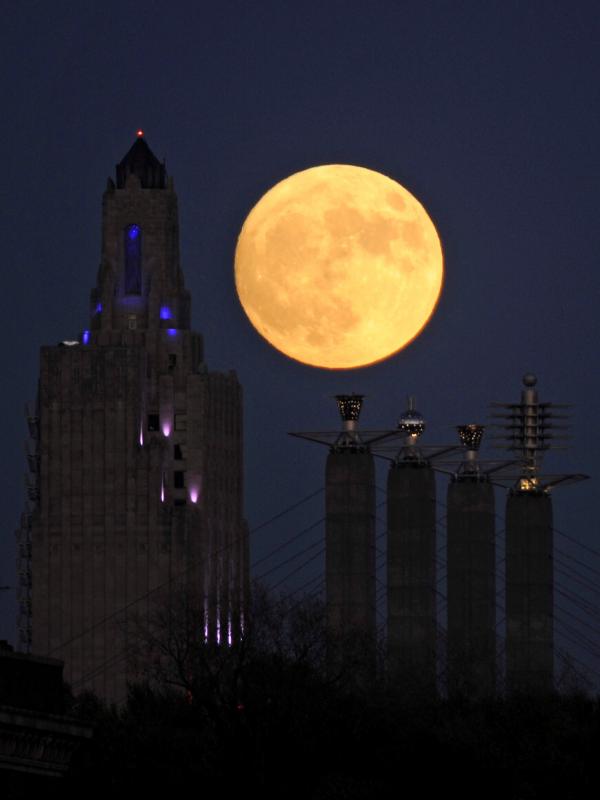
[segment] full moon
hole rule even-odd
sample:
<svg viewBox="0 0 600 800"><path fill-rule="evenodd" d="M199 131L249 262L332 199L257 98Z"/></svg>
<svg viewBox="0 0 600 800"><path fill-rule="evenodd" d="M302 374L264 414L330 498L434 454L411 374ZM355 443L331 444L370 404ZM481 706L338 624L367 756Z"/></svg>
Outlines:
<svg viewBox="0 0 600 800"><path fill-rule="evenodd" d="M352 165L322 165L293 174L270 189L253 208L241 228L235 255L236 292L254 328L278 350L304 364L331 369L346 369L365 366L387 358L402 349L422 331L436 307L443 281L443 254L436 228L420 202L397 182L378 172Z"/></svg>

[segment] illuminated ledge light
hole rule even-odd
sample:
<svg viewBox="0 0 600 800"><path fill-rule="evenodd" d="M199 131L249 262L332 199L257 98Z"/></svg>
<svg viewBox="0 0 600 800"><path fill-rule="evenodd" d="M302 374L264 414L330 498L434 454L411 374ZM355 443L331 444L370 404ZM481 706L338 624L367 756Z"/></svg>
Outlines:
<svg viewBox="0 0 600 800"><path fill-rule="evenodd" d="M204 599L204 640L205 644L208 643L209 635L209 621L208 602L208 598L205 594Z"/></svg>
<svg viewBox="0 0 600 800"><path fill-rule="evenodd" d="M201 493L202 479L200 475L192 472L188 475L188 479L187 483L188 487L188 495L190 500L192 504L197 504L199 500Z"/></svg>

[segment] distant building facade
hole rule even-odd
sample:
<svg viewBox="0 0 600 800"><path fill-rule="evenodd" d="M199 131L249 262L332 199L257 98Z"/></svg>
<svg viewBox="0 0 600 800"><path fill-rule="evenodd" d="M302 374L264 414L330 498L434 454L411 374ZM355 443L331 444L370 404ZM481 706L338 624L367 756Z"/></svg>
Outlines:
<svg viewBox="0 0 600 800"><path fill-rule="evenodd" d="M92 728L90 724L66 715L68 704L62 677L63 665L59 660L15 653L5 641L0 641L0 778L4 797L23 797L51 788L47 780L64 776L69 768L73 754L92 736Z"/></svg>
<svg viewBox="0 0 600 800"><path fill-rule="evenodd" d="M234 373L209 372L204 362L202 337L190 329L190 301L179 262L179 232L177 199L171 178L140 135L116 169L116 182L110 179L103 197L101 262L95 289L91 292L91 323L77 341L42 347L37 403L28 410L30 432L28 502L19 532L20 580L20 649L65 660L65 678L76 692L90 688L109 700L123 700L128 672L127 654L131 618L151 613L153 600L182 590L201 598L200 637L226 645L237 637L242 626L248 583L247 531L242 509L242 390Z"/></svg>

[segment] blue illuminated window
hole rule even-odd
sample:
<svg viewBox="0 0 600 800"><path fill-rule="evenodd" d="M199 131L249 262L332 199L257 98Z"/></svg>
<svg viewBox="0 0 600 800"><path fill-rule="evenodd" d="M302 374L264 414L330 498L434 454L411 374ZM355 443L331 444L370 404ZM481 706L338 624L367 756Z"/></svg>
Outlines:
<svg viewBox="0 0 600 800"><path fill-rule="evenodd" d="M177 332L177 329L172 328L168 328L170 329L167 329L167 334L170 336L176 336Z"/></svg>
<svg viewBox="0 0 600 800"><path fill-rule="evenodd" d="M83 332L82 339L82 343L85 345L89 344L90 338L90 331L88 330L84 330Z"/></svg>
<svg viewBox="0 0 600 800"><path fill-rule="evenodd" d="M172 318L172 314L170 308L166 306L162 306L160 310L160 319L165 320L171 319Z"/></svg>
<svg viewBox="0 0 600 800"><path fill-rule="evenodd" d="M141 230L138 225L133 224L125 228L124 245L125 277L125 294L130 295L141 295Z"/></svg>
<svg viewBox="0 0 600 800"><path fill-rule="evenodd" d="M102 303L100 302L98 302L95 309L96 313L101 313L102 311Z"/></svg>

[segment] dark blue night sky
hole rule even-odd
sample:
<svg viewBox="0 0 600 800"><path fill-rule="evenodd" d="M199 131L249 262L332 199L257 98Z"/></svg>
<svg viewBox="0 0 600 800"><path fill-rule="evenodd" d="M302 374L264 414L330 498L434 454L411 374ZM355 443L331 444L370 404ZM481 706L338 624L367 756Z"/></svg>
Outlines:
<svg viewBox="0 0 600 800"><path fill-rule="evenodd" d="M15 586L14 531L24 499L24 402L35 397L39 346L77 337L88 321L89 297L100 259L100 203L106 181L142 126L149 144L174 178L180 202L182 265L193 300L193 326L204 334L209 368L237 370L245 391L247 517L251 528L322 486L325 450L287 436L287 431L339 427L331 395L347 390L366 393L363 427L393 427L410 392L428 421L427 442L454 440L457 422L485 421L491 400L517 401L523 372L537 373L541 399L572 402L572 449L547 459L551 470L589 473L593 480L555 492L555 526L600 550L596 477L600 455L596 430L600 379L597 367L600 230L598 211L600 119L600 7L592 2L226 2L28 2L5 7L0 44L2 179L1 237L4 304L2 419L5 427L0 468L3 486L0 585ZM269 187L295 171L323 163L351 163L375 169L397 179L421 200L437 225L445 249L446 279L442 300L428 328L406 350L384 363L356 371L329 372L297 364L275 351L254 333L236 299L232 272L236 237L247 213ZM321 496L254 536L255 560L323 515ZM14 639L12 592L0 593L0 638ZM302 582L321 566L316 560L290 580ZM316 527L298 546L308 546L321 535ZM275 583L287 573L272 572Z"/></svg>

